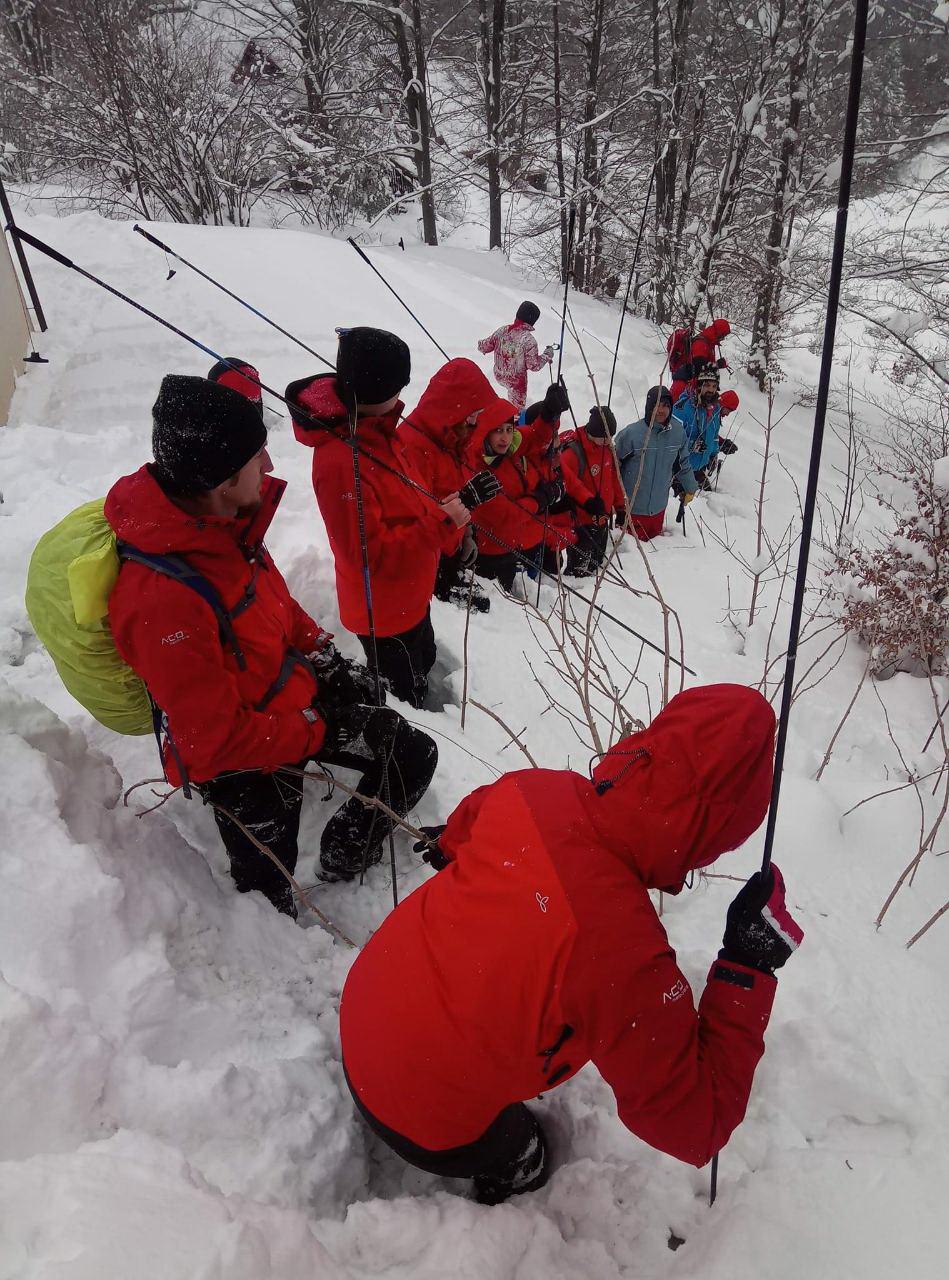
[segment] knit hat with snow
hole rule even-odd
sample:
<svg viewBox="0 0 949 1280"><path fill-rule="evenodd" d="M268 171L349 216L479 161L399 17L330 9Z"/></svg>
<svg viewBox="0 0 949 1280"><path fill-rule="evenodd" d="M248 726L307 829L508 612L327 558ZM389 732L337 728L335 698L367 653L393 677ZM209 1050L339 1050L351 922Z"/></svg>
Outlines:
<svg viewBox="0 0 949 1280"><path fill-rule="evenodd" d="M155 478L171 496L194 496L214 489L239 471L266 444L267 434L259 409L243 395L231 388L199 377L171 374L163 378L153 409L152 451L155 462Z"/></svg>
<svg viewBox="0 0 949 1280"><path fill-rule="evenodd" d="M409 383L411 374L411 358L409 348L401 338L387 331L369 327L355 327L346 329L337 329L339 343L336 368L336 387L341 400L346 404L371 405L384 403L396 395Z"/></svg>
<svg viewBox="0 0 949 1280"><path fill-rule="evenodd" d="M516 319L530 325L535 325L540 316L540 310L535 303L527 300L520 304L516 313Z"/></svg>
<svg viewBox="0 0 949 1280"><path fill-rule="evenodd" d="M248 362L238 357L226 357L211 368L207 376L210 381L229 387L237 391L257 406L263 412L260 376L256 368Z"/></svg>

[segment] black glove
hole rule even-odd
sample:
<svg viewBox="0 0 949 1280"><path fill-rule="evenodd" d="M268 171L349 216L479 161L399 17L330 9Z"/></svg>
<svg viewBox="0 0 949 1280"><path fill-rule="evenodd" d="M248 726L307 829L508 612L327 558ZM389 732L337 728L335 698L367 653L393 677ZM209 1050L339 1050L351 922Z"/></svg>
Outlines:
<svg viewBox="0 0 949 1280"><path fill-rule="evenodd" d="M558 382L553 382L548 388L542 403L541 415L545 421L552 422L557 420L570 406L569 398L565 387Z"/></svg>
<svg viewBox="0 0 949 1280"><path fill-rule="evenodd" d="M329 756L344 752L361 760L377 762L390 758L402 720L401 716L392 708L366 704L351 704L347 706L328 705L316 698L312 705L318 711L326 726L324 741L316 757Z"/></svg>
<svg viewBox="0 0 949 1280"><path fill-rule="evenodd" d="M422 855L422 860L430 865L434 870L439 871L449 865L449 860L445 856L438 843L438 839L446 828L446 824L427 826L419 828L428 839L415 842L413 846L414 851Z"/></svg>
<svg viewBox="0 0 949 1280"><path fill-rule="evenodd" d="M458 496L466 508L470 511L497 496L502 487L500 482L491 470L482 470L472 477L459 489Z"/></svg>
<svg viewBox="0 0 949 1280"><path fill-rule="evenodd" d="M564 487L560 480L541 480L533 492L529 495L537 502L538 512L542 514L549 511L552 506L564 499Z"/></svg>
<svg viewBox="0 0 949 1280"><path fill-rule="evenodd" d="M729 908L720 959L741 964L771 975L784 964L803 939L803 932L787 911L783 875L773 863L765 878L760 871L754 874L736 896Z"/></svg>
<svg viewBox="0 0 949 1280"><path fill-rule="evenodd" d="M625 508L616 508L613 512L613 527L617 529L625 529L627 521L627 513Z"/></svg>
<svg viewBox="0 0 949 1280"><path fill-rule="evenodd" d="M376 681L374 675L363 663L342 656L334 645L327 645L321 652L311 657L310 661L316 670L319 686L317 701L321 707L340 707L355 704L376 704Z"/></svg>
<svg viewBox="0 0 949 1280"><path fill-rule="evenodd" d="M719 442L719 449L722 454L729 456L737 452L738 446L730 439L726 437L720 437Z"/></svg>
<svg viewBox="0 0 949 1280"><path fill-rule="evenodd" d="M716 363L719 369L729 369L729 366L725 357L719 357Z"/></svg>
<svg viewBox="0 0 949 1280"><path fill-rule="evenodd" d="M601 517L606 515L606 506L601 496L597 494L586 500L583 504L583 510L592 517Z"/></svg>

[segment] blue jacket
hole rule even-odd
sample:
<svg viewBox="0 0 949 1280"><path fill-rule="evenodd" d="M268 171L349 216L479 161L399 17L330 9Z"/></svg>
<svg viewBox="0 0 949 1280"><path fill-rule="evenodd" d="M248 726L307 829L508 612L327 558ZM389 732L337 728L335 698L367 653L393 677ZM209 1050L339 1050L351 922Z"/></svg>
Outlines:
<svg viewBox="0 0 949 1280"><path fill-rule="evenodd" d="M690 460L688 440L682 422L673 415L663 427L655 422L650 429L644 419L624 427L615 437L615 446L620 464L622 481L633 515L653 515L665 510L674 473L686 492L694 493L697 487Z"/></svg>
<svg viewBox="0 0 949 1280"><path fill-rule="evenodd" d="M706 466L712 457L718 450L718 440L720 424L720 408L717 402L710 414L703 406L697 403L691 392L687 390L681 395L674 408L674 413L682 422L688 438L690 450L690 464L694 472Z"/></svg>

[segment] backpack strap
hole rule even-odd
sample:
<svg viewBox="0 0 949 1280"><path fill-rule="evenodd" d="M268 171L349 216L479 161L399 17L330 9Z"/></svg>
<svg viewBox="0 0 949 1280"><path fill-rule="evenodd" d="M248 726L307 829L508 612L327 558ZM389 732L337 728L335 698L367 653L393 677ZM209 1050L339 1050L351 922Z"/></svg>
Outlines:
<svg viewBox="0 0 949 1280"><path fill-rule="evenodd" d="M211 607L217 619L222 643L231 648L240 671L246 670L246 661L233 626L233 620L248 608L255 599L258 564L255 560L250 581L241 598L232 611L227 609L217 591L210 581L191 567L183 557L173 554L163 555L144 552L126 542L116 541L116 549L120 559L138 563L193 590Z"/></svg>

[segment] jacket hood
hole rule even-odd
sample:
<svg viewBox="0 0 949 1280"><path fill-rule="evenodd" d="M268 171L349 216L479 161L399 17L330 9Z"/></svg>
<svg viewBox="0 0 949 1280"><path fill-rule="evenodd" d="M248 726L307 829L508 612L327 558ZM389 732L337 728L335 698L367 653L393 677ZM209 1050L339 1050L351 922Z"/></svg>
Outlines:
<svg viewBox="0 0 949 1280"><path fill-rule="evenodd" d="M450 361L439 369L431 379L417 406L405 419L410 429L417 428L438 444L443 443L447 432L462 422L474 412L480 412L479 428L482 420L489 423L488 431L517 415L516 407L498 395L481 369L473 361L466 358L457 358Z"/></svg>
<svg viewBox="0 0 949 1280"><path fill-rule="evenodd" d="M243 541L250 545L264 538L286 486L286 481L267 475L262 486L260 509L250 518L198 517L185 512L167 497L147 464L131 475L123 477L113 485L105 501L104 514L117 539L148 553L187 555L189 551L209 552L217 543L224 551Z"/></svg>
<svg viewBox="0 0 949 1280"><path fill-rule="evenodd" d="M723 318L714 319L710 327L714 335L715 340L719 342L730 334L731 330L728 320Z"/></svg>
<svg viewBox="0 0 949 1280"><path fill-rule="evenodd" d="M775 715L768 701L756 691L738 685L720 684L688 690L674 697L647 729L623 739L609 751L592 775L598 794L591 802L591 818L609 846L635 869L648 888L679 888L690 871L709 864L725 852L739 847L754 833L766 815L772 789Z"/></svg>
<svg viewBox="0 0 949 1280"><path fill-rule="evenodd" d="M349 412L338 394L335 374L331 372L301 379L287 385L285 395L293 424L295 437L302 444L317 449L331 441L346 438L349 433ZM404 407L399 400L390 412L380 417L360 417L359 426L363 429L375 426L386 432L393 432Z"/></svg>

